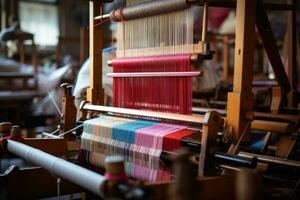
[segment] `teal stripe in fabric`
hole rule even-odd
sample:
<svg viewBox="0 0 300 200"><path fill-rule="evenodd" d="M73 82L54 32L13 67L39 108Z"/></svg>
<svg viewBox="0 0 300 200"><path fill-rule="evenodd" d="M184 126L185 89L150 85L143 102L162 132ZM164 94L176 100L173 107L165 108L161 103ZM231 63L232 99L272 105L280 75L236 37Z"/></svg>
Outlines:
<svg viewBox="0 0 300 200"><path fill-rule="evenodd" d="M140 129L152 126L153 126L158 123L156 122L144 120L137 120L135 121L113 127L112 134L112 139L129 143L134 144L135 142L135 132Z"/></svg>

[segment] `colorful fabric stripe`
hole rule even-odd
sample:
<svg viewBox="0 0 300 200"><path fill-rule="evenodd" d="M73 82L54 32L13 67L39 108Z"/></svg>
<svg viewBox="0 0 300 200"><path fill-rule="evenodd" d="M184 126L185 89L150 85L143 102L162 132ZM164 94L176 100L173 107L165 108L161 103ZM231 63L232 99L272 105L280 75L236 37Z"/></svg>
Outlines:
<svg viewBox="0 0 300 200"><path fill-rule="evenodd" d="M171 176L170 170L164 169L160 165L160 156L163 151L173 151L180 148L180 142L182 138L194 133L194 131L188 130L186 126L162 123L146 120L136 120L124 118L107 116L102 116L84 122L83 133L81 137L81 150L79 156L82 161L88 162L94 165L103 167L104 163L105 157L111 155L120 155L124 157L126 163L126 167L128 175L142 180L155 181L168 180Z"/></svg>
<svg viewBox="0 0 300 200"><path fill-rule="evenodd" d="M142 120L139 120L131 122L124 124L123 124L113 127L112 132L112 139L125 142L132 144L136 143L135 142L135 132L140 129L147 127L150 127L156 124L155 122Z"/></svg>
<svg viewBox="0 0 300 200"><path fill-rule="evenodd" d="M182 129L184 130L181 130L174 132L170 134L165 135L163 142L163 150L166 151L173 151L180 148L180 141L184 138L194 133L195 133L195 131L186 129Z"/></svg>

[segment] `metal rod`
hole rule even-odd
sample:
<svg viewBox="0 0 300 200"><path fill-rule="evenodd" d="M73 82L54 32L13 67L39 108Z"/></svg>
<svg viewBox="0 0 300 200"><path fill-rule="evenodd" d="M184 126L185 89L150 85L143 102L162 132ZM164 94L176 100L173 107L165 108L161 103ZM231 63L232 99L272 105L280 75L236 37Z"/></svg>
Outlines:
<svg viewBox="0 0 300 200"><path fill-rule="evenodd" d="M235 171L240 172L241 170L241 168L231 166L227 165L220 165L218 166L224 169Z"/></svg>
<svg viewBox="0 0 300 200"><path fill-rule="evenodd" d="M50 138L48 137L56 139L60 139L62 138L56 135L54 135L50 133L42 132L42 135L47 136L44 138Z"/></svg>
<svg viewBox="0 0 300 200"><path fill-rule="evenodd" d="M143 3L128 6L122 9L118 9L111 12L110 15L110 19L113 21L117 21L117 22L130 20L158 15L166 13L174 12L176 11L183 10L189 7L189 6L186 2L186 0L173 0L155 1L151 0L153 1L147 1Z"/></svg>
<svg viewBox="0 0 300 200"><path fill-rule="evenodd" d="M256 157L260 163L261 162L272 164L276 164L288 166L293 167L300 168L300 163L299 161L295 161L284 159L273 157L271 156L261 155L245 152L240 152L239 151L238 156L249 158L251 158Z"/></svg>
<svg viewBox="0 0 300 200"><path fill-rule="evenodd" d="M110 18L110 14L103 14L105 15L100 15L95 17L94 20L104 20Z"/></svg>
<svg viewBox="0 0 300 200"><path fill-rule="evenodd" d="M286 11L290 11L294 9L294 6L289 4L279 3L281 4L275 3L264 3L264 5L265 9L270 10L277 10ZM236 8L236 1L220 0L212 0L208 3L210 7L223 7L232 8ZM200 6L207 4L206 2L205 4L205 0L187 0L187 4L189 5ZM111 17L111 13L107 13L109 14L100 15L95 17L94 19L97 20L103 20L107 19Z"/></svg>
<svg viewBox="0 0 300 200"><path fill-rule="evenodd" d="M203 14L202 29L202 37L201 41L204 42L206 41L207 25L208 21L208 3L205 3L203 9Z"/></svg>
<svg viewBox="0 0 300 200"><path fill-rule="evenodd" d="M60 137L61 137L76 130L84 126L83 125L83 124L80 125L75 127L65 132L58 135Z"/></svg>
<svg viewBox="0 0 300 200"><path fill-rule="evenodd" d="M199 50L199 46L200 48L199 44L194 44L194 48L195 46L194 50L195 48L197 52L198 49L199 52L192 54L190 58L191 62L199 62L200 60L198 59L199 53L203 53L201 48L200 52ZM107 63L108 66L112 67L113 65L113 60L108 60ZM128 59L130 59L129 57Z"/></svg>
<svg viewBox="0 0 300 200"><path fill-rule="evenodd" d="M111 78L124 78L128 77L132 78L145 77L187 77L198 76L202 75L202 72L200 71L193 71L191 72L153 72L129 73L107 73L107 76Z"/></svg>
<svg viewBox="0 0 300 200"><path fill-rule="evenodd" d="M7 140L7 147L8 151L28 161L41 167L58 176L66 179L98 195L103 197L103 193L102 193L101 189L105 181L105 177L79 166L69 162L46 153L40 150L12 140Z"/></svg>

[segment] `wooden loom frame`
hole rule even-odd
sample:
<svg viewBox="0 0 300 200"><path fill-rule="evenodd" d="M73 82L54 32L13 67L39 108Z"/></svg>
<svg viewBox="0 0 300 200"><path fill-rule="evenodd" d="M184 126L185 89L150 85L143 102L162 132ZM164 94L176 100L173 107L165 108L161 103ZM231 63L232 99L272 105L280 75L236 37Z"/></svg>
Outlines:
<svg viewBox="0 0 300 200"><path fill-rule="evenodd" d="M159 112L143 111L131 109L118 108L99 106L104 104L104 91L102 87L102 77L102 57L103 35L103 31L102 26L96 25L95 22L98 17L103 15L102 11L103 3L104 2L96 0L97 1L90 1L90 14L89 18L90 32L89 38L90 44L90 86L87 91L87 102L82 102L80 108L83 112L83 119L86 119L86 111L103 112L109 112L126 115L147 117L165 120L172 120L189 123L198 124L202 124L202 130L203 132L201 142L201 147L199 167L198 172L199 176L204 176L204 171L206 167L205 161L206 155L209 150L208 144L211 144L215 142L218 133L224 122L219 113L215 112L209 112L204 116L190 116L186 115L165 113ZM203 24L202 39L198 44L194 45L194 49L196 48L197 53L203 54L207 54L209 50L205 41L206 39L206 29L207 23L205 19L203 19ZM204 13L207 17L207 4L204 8Z"/></svg>
<svg viewBox="0 0 300 200"><path fill-rule="evenodd" d="M235 59L235 64L243 67L236 67L235 77L240 77L235 79L234 84L234 93L229 94L230 103L228 115L231 116L227 120L227 126L232 128L233 132L232 134L235 142L237 142L242 134L243 129L246 127L248 122L251 123L249 117L252 113L252 76L253 70L251 69L253 60L253 54L254 50L253 41L254 37L250 35L255 33L254 25L254 21L246 17L248 15L256 12L256 2L249 0L242 0L237 2L237 10L238 14L237 29L239 37L239 41L237 41L237 48ZM87 110L102 111L107 108L97 105L103 105L104 99L104 92L102 88L102 82L100 81L102 76L102 49L103 31L101 26L95 26L94 21L95 17L101 15L103 3L100 1L90 1L90 87L87 91L87 100L90 104L81 105L82 110ZM156 194L162 194L162 184L155 184L151 186L156 192ZM210 123L207 123L204 129L212 130L217 127ZM133 111L132 109L133 114L139 116L139 111ZM250 59L250 63L246 63L246 59ZM199 169L199 175L202 176L201 171ZM200 2L204 3L204 1L192 1L195 2ZM200 156L200 161L205 161ZM249 77L245 78L249 73L251 73ZM233 183L224 181L228 184ZM250 52L249 56L245 55ZM238 105L237 110L234 108ZM246 97L246 101L242 100ZM118 108L117 112L121 112ZM129 111L125 109L124 112ZM161 196L160 199L164 199Z"/></svg>
<svg viewBox="0 0 300 200"><path fill-rule="evenodd" d="M269 27L269 23L267 18L265 9L286 10L290 10L294 12L294 5L278 4L267 3L263 4L261 0L252 1L250 2L246 0L240 1L241 0L220 1L210 0L207 5L222 7L229 7L233 8L237 4L237 16L236 35L239 35L235 39L234 77L233 88L233 92L228 93L228 107L226 124L227 128L231 130L231 135L234 143L236 145L242 134L248 135L251 126L249 125L257 113L253 113L253 96L252 92L253 70L254 50L255 28L255 24L259 26L259 31L262 36L265 47L268 51L268 54L274 66L274 70L277 76L280 85L286 92L290 90L290 84L284 70L281 60L277 60L279 54L277 49L274 49L274 37L271 31L264 32L265 29ZM102 83L98 81L102 75L102 63L102 37L103 31L101 26L95 26L95 19L103 14L101 7L104 1L96 1L90 1L90 30L90 80L90 87L87 92L87 101L93 104L103 105L104 99L104 92L102 88ZM187 2L194 5L202 5L207 2L204 0L188 0ZM256 17L252 18L246 17L251 15L256 12ZM256 20L256 18L261 18L264 20ZM285 76L280 76L281 73Z"/></svg>
<svg viewBox="0 0 300 200"><path fill-rule="evenodd" d="M228 94L228 111L226 123L227 123L227 127L232 127L232 136L235 143L237 142L249 122L250 122L247 116L252 115L253 94L252 96L253 63L255 23L255 19L246 17L252 15L252 13L256 13L256 2L251 0L242 0L237 2L237 18L236 33L239 37L236 38L235 66L234 87L233 92ZM102 72L102 56L103 34L102 26L95 26L95 17L103 14L102 11L103 2L95 0L96 1L90 1L90 77L90 86L87 92L87 101L94 105L103 105L104 101L104 91L102 87L102 81L99 81L103 75ZM205 1L200 0L198 1L189 1L193 3L204 3Z"/></svg>

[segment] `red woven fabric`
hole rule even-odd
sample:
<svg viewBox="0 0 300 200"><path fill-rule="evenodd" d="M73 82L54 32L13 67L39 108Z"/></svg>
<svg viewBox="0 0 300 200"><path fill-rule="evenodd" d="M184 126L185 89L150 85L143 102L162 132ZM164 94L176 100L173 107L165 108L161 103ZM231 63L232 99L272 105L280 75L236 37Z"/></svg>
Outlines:
<svg viewBox="0 0 300 200"><path fill-rule="evenodd" d="M182 129L184 130L177 131L164 136L163 141L163 150L166 151L173 151L180 148L180 143L183 138L188 136L194 133L194 131L186 129Z"/></svg>
<svg viewBox="0 0 300 200"><path fill-rule="evenodd" d="M113 106L137 109L142 109L177 113L190 114L192 106L192 77L138 77L132 78L128 78L114 78L113 85ZM145 57L127 58L117 58L112 60L113 72L116 73L145 72L178 72L191 71L190 54L184 54L180 55L154 56Z"/></svg>

